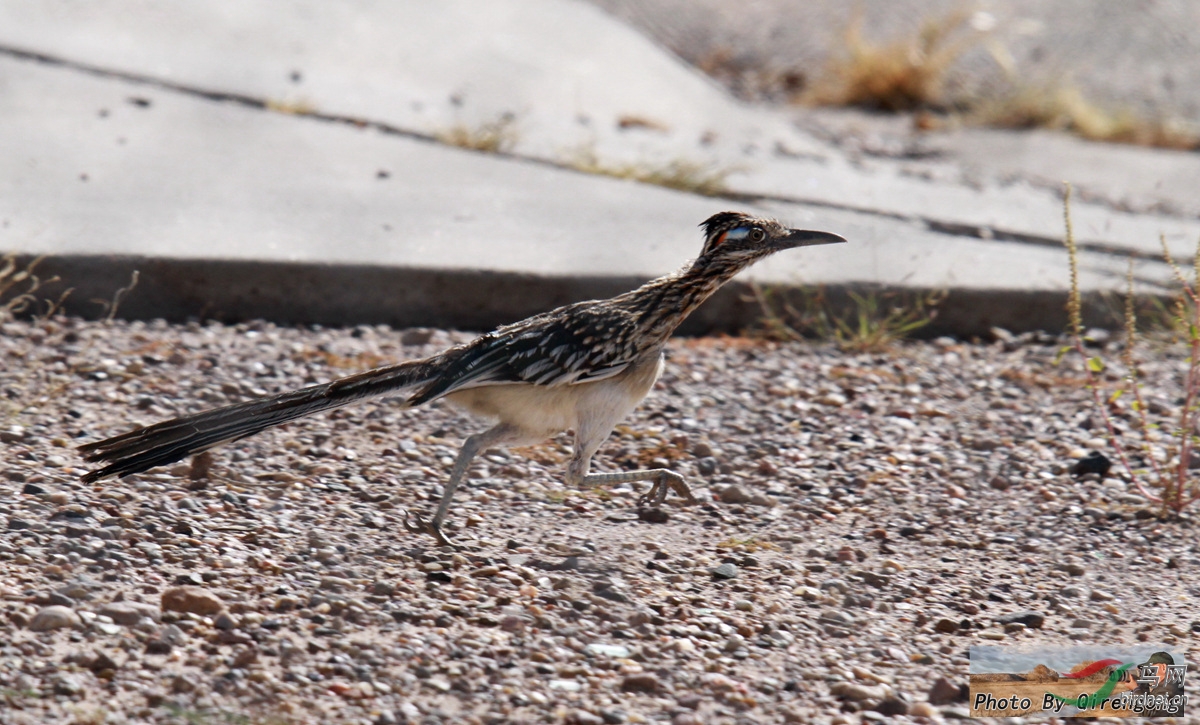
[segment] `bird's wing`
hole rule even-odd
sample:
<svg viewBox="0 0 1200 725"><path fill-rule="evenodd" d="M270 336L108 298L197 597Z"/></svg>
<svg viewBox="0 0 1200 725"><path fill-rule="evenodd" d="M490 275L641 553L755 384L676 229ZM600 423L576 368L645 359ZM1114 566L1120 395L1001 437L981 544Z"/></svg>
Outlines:
<svg viewBox="0 0 1200 725"><path fill-rule="evenodd" d="M414 395L409 402L415 406L461 389L490 385L520 383L548 386L558 386L601 380L620 374L636 359L639 349L632 343L637 339L634 316L622 310L587 302L572 305L507 326L485 335L448 354L446 364L434 382Z"/></svg>

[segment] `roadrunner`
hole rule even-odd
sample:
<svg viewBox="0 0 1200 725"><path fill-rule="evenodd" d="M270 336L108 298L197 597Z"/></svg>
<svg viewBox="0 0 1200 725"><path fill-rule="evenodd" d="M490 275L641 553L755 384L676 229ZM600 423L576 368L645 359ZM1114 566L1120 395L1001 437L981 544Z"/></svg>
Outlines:
<svg viewBox="0 0 1200 725"><path fill-rule="evenodd" d="M432 534L442 546L450 544L441 528L454 493L478 452L498 445L533 445L565 430L574 430L573 455L566 469L566 484L573 487L643 481L653 483L638 505L660 505L670 489L690 503L696 502L680 474L664 468L607 473L589 473L590 460L614 427L646 396L662 372L664 347L674 330L693 310L740 271L775 252L796 247L845 242L836 234L785 228L776 221L723 211L702 222L706 241L699 256L683 269L612 299L571 304L498 329L433 356L382 367L326 383L165 421L78 448L88 462L106 464L82 476L85 482L143 472L281 424L367 398L403 392L408 395L402 406L410 408L443 398L497 422L491 428L465 438L436 511L429 520L406 512L405 527L411 532Z"/></svg>

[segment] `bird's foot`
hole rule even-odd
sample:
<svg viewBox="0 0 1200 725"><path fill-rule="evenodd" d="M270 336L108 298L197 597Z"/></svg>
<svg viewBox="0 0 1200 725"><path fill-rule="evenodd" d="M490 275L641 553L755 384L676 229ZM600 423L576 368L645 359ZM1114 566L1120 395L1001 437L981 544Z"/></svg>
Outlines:
<svg viewBox="0 0 1200 725"><path fill-rule="evenodd" d="M403 523L404 528L409 532L415 534L428 534L434 536L440 545L450 547L455 546L442 532L440 526L433 520L427 520L418 515L414 514L410 511L406 511Z"/></svg>
<svg viewBox="0 0 1200 725"><path fill-rule="evenodd" d="M665 499L669 490L673 490L676 494L685 499L685 504L698 504L697 500L693 495L681 475L672 471L664 469L654 480L653 484L649 491L637 500L639 507L659 507Z"/></svg>

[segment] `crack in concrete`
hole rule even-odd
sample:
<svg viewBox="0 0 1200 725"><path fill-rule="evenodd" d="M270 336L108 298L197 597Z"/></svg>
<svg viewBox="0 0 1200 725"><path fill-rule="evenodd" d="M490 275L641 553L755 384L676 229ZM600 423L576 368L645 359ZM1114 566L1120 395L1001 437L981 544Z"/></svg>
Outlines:
<svg viewBox="0 0 1200 725"><path fill-rule="evenodd" d="M280 110L270 100L236 92L213 90L132 72L117 70L13 46L0 45L0 56L67 69L103 78L118 80L211 101L230 103L257 110L353 127L469 151L446 143L433 134L402 127L383 121L306 109ZM1040 246L1062 246L1062 239L940 220L935 218L886 211L874 208L819 199L728 190L710 197L747 203L774 202L832 209L921 224L929 231L956 236ZM497 150L475 152L576 173L588 174L564 162ZM1112 256L1128 256L1136 253L1117 244L1101 242L1077 242L1080 250Z"/></svg>
<svg viewBox="0 0 1200 725"><path fill-rule="evenodd" d="M1024 233L1006 231L975 225L944 222L926 219L926 228L933 232L958 236L969 236L987 240L1010 241L1035 246L1065 248L1064 241L1060 238L1054 238ZM1142 261L1151 261L1167 265L1166 261L1156 255L1144 256L1137 251L1114 244L1102 242L1077 242L1076 245L1079 250L1127 258L1132 256Z"/></svg>

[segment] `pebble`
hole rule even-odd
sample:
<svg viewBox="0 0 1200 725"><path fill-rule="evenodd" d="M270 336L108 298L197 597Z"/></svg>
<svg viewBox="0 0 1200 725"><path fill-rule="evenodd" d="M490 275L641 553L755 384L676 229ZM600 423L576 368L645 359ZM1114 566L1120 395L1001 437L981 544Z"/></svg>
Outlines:
<svg viewBox="0 0 1200 725"><path fill-rule="evenodd" d="M844 594L849 591L849 586L846 581L838 578L832 578L821 581L819 585L819 588L824 591L832 590Z"/></svg>
<svg viewBox="0 0 1200 725"><path fill-rule="evenodd" d="M1032 629L1039 629L1044 625L1046 615L1038 611L1027 610L1006 614L996 617L996 622L1002 625L1006 625L1012 623L1018 623Z"/></svg>
<svg viewBox="0 0 1200 725"><path fill-rule="evenodd" d="M964 689L943 676L936 679L931 686L927 694L927 698L930 704L935 705L944 705L964 701L966 697Z"/></svg>
<svg viewBox="0 0 1200 725"><path fill-rule="evenodd" d="M59 605L52 605L41 608L29 622L28 627L31 631L46 631L68 627L82 626L82 622L78 614L71 608Z"/></svg>
<svg viewBox="0 0 1200 725"><path fill-rule="evenodd" d="M211 592L201 588L192 586L168 588L162 592L162 610L204 615L214 615L221 611L224 607L221 599Z"/></svg>
<svg viewBox="0 0 1200 725"><path fill-rule="evenodd" d="M636 692L653 694L659 692L661 688L661 683L659 679L655 674L649 673L640 673L625 676L621 681L620 688L621 692Z"/></svg>
<svg viewBox="0 0 1200 725"><path fill-rule="evenodd" d="M881 700L888 695L888 689L881 685L869 686L851 682L837 682L830 687L830 694L843 699L854 701Z"/></svg>
<svg viewBox="0 0 1200 725"><path fill-rule="evenodd" d="M647 508L643 507L638 509L637 518L642 521L654 524L666 524L670 519L670 515L665 509L658 507Z"/></svg>
<svg viewBox="0 0 1200 725"><path fill-rule="evenodd" d="M320 588L327 591L341 592L354 588L354 583L347 579L341 577L331 576L325 576L320 579Z"/></svg>
<svg viewBox="0 0 1200 725"><path fill-rule="evenodd" d="M720 565L711 570L711 574L714 579L721 580L729 580L738 577L738 566L728 562Z"/></svg>
<svg viewBox="0 0 1200 725"><path fill-rule="evenodd" d="M750 495L749 504L751 505L769 508L775 507L778 503L775 499L765 494L758 492L756 492Z"/></svg>
<svg viewBox="0 0 1200 725"><path fill-rule="evenodd" d="M129 601L120 601L107 604L98 610L98 614L109 617L115 623L127 626L131 626L138 623L143 617L147 617L156 622L161 619L161 612L159 608L149 604Z"/></svg>
<svg viewBox="0 0 1200 725"><path fill-rule="evenodd" d="M80 662L93 672L100 673L107 671L113 671L119 668L119 664L115 661L107 654L101 651L96 651L88 660L86 663Z"/></svg>
<svg viewBox="0 0 1200 725"><path fill-rule="evenodd" d="M51 688L54 694L58 695L73 696L83 693L84 687L79 677L73 674L67 673L58 673L51 678Z"/></svg>
<svg viewBox="0 0 1200 725"><path fill-rule="evenodd" d="M578 692L582 690L582 685L578 680L556 679L551 679L548 684L548 687L553 690L558 690L566 692Z"/></svg>
<svg viewBox="0 0 1200 725"><path fill-rule="evenodd" d="M909 708L908 715L912 717L927 718L932 718L937 712L935 708L928 702L919 701L912 704Z"/></svg>
<svg viewBox="0 0 1200 725"><path fill-rule="evenodd" d="M899 697L886 697L876 706L875 711L884 717L889 717L909 714L911 707L909 702Z"/></svg>
<svg viewBox="0 0 1200 725"><path fill-rule="evenodd" d="M606 656L616 658L628 658L631 653L628 647L620 645L616 645L596 643L586 645L585 650L589 654Z"/></svg>
<svg viewBox="0 0 1200 725"><path fill-rule="evenodd" d="M727 486L720 492L720 499L722 503L731 504L746 504L751 502L752 496L748 490L741 486L736 484Z"/></svg>

